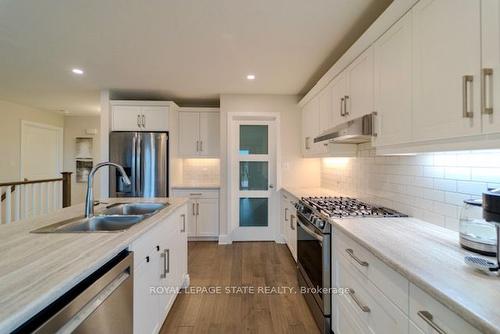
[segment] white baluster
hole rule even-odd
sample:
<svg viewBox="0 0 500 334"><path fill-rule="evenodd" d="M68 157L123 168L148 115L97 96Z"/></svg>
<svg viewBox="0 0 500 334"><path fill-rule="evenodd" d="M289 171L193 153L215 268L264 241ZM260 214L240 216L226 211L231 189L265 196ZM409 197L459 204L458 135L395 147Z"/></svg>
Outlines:
<svg viewBox="0 0 500 334"><path fill-rule="evenodd" d="M37 184L32 184L31 193L32 191L31 212L31 216L33 217L37 215L37 214L36 195L38 186Z"/></svg>
<svg viewBox="0 0 500 334"><path fill-rule="evenodd" d="M21 192L20 185L18 185L15 190L14 193L14 221L18 221L20 218L20 205L21 201L20 196Z"/></svg>
<svg viewBox="0 0 500 334"><path fill-rule="evenodd" d="M6 224L7 224L11 222L11 188L9 185L6 190L5 209L5 220Z"/></svg>
<svg viewBox="0 0 500 334"><path fill-rule="evenodd" d="M29 202L28 191L30 187L30 186L28 183L27 185L23 185L23 189L24 193L23 198L22 204L23 202L23 213L22 215L23 219L27 218L28 216L28 209L29 205L28 200Z"/></svg>
<svg viewBox="0 0 500 334"><path fill-rule="evenodd" d="M39 196L38 198L39 204L38 202L39 209L39 213L40 215L44 213L43 193L43 183L40 183L38 189L39 190L38 195Z"/></svg>
<svg viewBox="0 0 500 334"><path fill-rule="evenodd" d="M52 210L56 210L57 208L57 182L52 182L52 188L51 192L52 202Z"/></svg>

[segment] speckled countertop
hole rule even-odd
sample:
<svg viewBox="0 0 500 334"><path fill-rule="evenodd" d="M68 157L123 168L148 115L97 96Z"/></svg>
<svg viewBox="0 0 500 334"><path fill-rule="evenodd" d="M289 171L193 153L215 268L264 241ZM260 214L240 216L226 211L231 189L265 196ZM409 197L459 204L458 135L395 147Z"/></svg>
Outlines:
<svg viewBox="0 0 500 334"><path fill-rule="evenodd" d="M157 224L186 202L185 198L157 198L146 201L167 202L171 204L153 216L123 232L109 233L69 233L37 234L29 233L34 229L60 221L83 215L83 205L77 205L46 215L35 218L0 226L0 333L9 333L48 305L131 244L134 240ZM135 201L145 201L145 199L121 198L104 200L108 203ZM101 205L95 208L97 212L105 206Z"/></svg>
<svg viewBox="0 0 500 334"><path fill-rule="evenodd" d="M333 220L334 229L340 230L366 248L378 258L410 281L446 306L479 330L485 333L500 333L500 277L488 276L471 268L464 263L464 256L473 254L460 248L458 240L458 233L414 218L351 218Z"/></svg>

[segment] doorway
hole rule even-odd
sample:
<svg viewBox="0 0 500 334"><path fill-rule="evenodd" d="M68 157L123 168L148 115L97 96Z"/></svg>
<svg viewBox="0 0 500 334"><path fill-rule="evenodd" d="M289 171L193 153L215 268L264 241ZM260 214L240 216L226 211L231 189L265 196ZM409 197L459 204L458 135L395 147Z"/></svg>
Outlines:
<svg viewBox="0 0 500 334"><path fill-rule="evenodd" d="M233 115L230 121L229 142L229 168L230 200L229 198L231 235L233 241L252 241L277 240L279 226L278 222L279 210L279 199L277 195L277 149L279 126L279 115L266 115L256 116Z"/></svg>

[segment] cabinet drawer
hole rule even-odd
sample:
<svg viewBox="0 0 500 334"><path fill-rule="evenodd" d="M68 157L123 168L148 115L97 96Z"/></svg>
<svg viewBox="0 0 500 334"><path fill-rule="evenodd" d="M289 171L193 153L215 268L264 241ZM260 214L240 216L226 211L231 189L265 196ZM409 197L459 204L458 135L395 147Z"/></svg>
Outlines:
<svg viewBox="0 0 500 334"><path fill-rule="evenodd" d="M368 330L366 332L377 333L408 333L408 317L394 304L365 276L357 270L343 257L339 257L337 265L338 271L339 287L348 288L352 293L338 295L338 299L345 302L353 317L359 320L358 322L364 324ZM341 319L345 314L338 314Z"/></svg>
<svg viewBox="0 0 500 334"><path fill-rule="evenodd" d="M196 198L214 198L218 199L219 197L219 190L215 189L174 189L173 192L173 196L175 197Z"/></svg>
<svg viewBox="0 0 500 334"><path fill-rule="evenodd" d="M333 240L335 252L334 256L343 257L351 267L355 269L375 285L386 296L402 310L406 314L408 314L408 296L409 284L408 280L390 268L362 246L341 232L335 231ZM364 265L359 263L364 261Z"/></svg>
<svg viewBox="0 0 500 334"><path fill-rule="evenodd" d="M434 333L431 323L440 328L448 334L479 334L480 332L445 306L433 298L425 292L413 284L410 284L410 320L425 333ZM433 320L429 320L431 316ZM424 320L425 317L428 321Z"/></svg>
<svg viewBox="0 0 500 334"><path fill-rule="evenodd" d="M349 306L347 300L346 301L342 295L342 297L334 297L335 302L337 303L338 313L337 319L335 319L337 328L332 328L333 332L339 334L363 334L368 332L365 325L359 320L354 317L350 307Z"/></svg>

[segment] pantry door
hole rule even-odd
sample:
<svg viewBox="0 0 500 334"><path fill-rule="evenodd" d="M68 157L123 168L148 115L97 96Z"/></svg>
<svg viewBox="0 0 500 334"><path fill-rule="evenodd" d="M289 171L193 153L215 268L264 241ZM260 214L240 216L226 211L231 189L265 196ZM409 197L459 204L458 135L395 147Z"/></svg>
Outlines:
<svg viewBox="0 0 500 334"><path fill-rule="evenodd" d="M276 191L276 148L277 144L275 119L264 120L260 119L253 120L244 118L232 120L231 133L232 140L231 151L231 182L232 194L230 202L232 214L232 241L247 241L276 240L276 233L278 226L275 212L277 208Z"/></svg>

